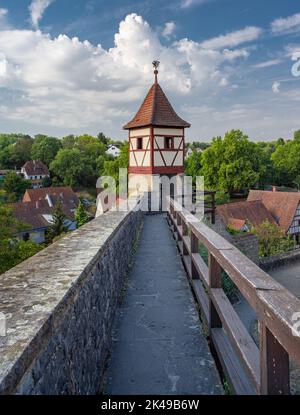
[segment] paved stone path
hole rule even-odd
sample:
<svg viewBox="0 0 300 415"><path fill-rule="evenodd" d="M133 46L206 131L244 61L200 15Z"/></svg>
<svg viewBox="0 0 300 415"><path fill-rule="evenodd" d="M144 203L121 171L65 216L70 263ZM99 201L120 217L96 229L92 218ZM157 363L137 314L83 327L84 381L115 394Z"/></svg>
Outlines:
<svg viewBox="0 0 300 415"><path fill-rule="evenodd" d="M114 327L112 356L109 366L106 394L115 394L223 394L223 389L216 368L201 327L193 299L181 260L164 215L148 215L145 219L140 242L136 253L135 260L128 279L124 300L117 314Z"/></svg>

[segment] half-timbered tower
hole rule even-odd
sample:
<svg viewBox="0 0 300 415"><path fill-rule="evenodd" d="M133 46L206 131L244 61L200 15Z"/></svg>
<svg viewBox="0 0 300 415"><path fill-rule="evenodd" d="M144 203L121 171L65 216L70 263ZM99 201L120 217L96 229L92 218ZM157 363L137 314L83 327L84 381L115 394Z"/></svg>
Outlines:
<svg viewBox="0 0 300 415"><path fill-rule="evenodd" d="M126 124L123 128L129 131L129 181L136 175L142 175L146 180L148 188L139 190L151 190L152 185L153 175L164 175L171 176L183 174L184 170L184 145L185 128L189 128L190 124L177 115L158 82L158 69L159 61L153 61L155 80L138 111L132 120Z"/></svg>

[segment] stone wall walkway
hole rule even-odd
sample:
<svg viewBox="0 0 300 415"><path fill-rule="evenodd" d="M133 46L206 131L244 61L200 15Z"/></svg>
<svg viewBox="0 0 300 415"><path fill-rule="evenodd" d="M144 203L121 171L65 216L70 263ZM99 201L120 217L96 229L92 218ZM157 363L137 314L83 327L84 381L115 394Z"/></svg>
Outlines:
<svg viewBox="0 0 300 415"><path fill-rule="evenodd" d="M135 262L130 273L123 302L117 313L114 326L112 355L109 365L107 383L105 393L110 394L223 394L223 388L216 368L201 327L191 292L181 260L164 215L148 215L145 219L140 241L135 258Z"/></svg>

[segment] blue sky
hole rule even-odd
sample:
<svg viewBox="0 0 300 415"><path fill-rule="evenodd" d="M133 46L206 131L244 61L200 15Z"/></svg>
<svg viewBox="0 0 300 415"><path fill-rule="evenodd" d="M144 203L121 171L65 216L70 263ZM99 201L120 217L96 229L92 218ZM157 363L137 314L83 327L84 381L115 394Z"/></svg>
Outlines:
<svg viewBox="0 0 300 415"><path fill-rule="evenodd" d="M95 134L100 130L117 139L127 138L121 126L133 117L153 80L151 61L156 58L161 60L159 81L179 114L193 125L186 135L190 139L209 141L213 136L222 135L231 128L241 128L254 140L270 140L282 136L289 139L295 129L300 128L299 105L300 99L300 45L300 2L293 0L251 0L147 0L143 1L109 0L0 0L0 131L5 132L47 133L62 136L70 133L79 134L85 132Z"/></svg>

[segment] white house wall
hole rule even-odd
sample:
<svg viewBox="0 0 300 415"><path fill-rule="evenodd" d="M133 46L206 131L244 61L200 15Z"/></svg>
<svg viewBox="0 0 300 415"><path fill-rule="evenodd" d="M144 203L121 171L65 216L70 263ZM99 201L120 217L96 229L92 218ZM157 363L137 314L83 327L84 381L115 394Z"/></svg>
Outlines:
<svg viewBox="0 0 300 415"><path fill-rule="evenodd" d="M151 165L151 154L148 150L145 155L144 162L143 160L143 165L141 166L146 167L150 167Z"/></svg>
<svg viewBox="0 0 300 415"><path fill-rule="evenodd" d="M142 129L130 130L130 137L138 137L145 136L149 135L150 137L150 128L144 128Z"/></svg>
<svg viewBox="0 0 300 415"><path fill-rule="evenodd" d="M183 164L183 152L178 152L178 153L175 160L173 164L175 166L182 166Z"/></svg>
<svg viewBox="0 0 300 415"><path fill-rule="evenodd" d="M163 135L174 136L178 135L179 136L183 136L183 129L179 129L173 128L174 129L168 128L154 128L154 135Z"/></svg>
<svg viewBox="0 0 300 415"><path fill-rule="evenodd" d="M130 166L136 167L137 166L133 152L130 152Z"/></svg>
<svg viewBox="0 0 300 415"><path fill-rule="evenodd" d="M157 166L165 166L165 164L162 158L160 153L158 152L154 152L154 165Z"/></svg>

